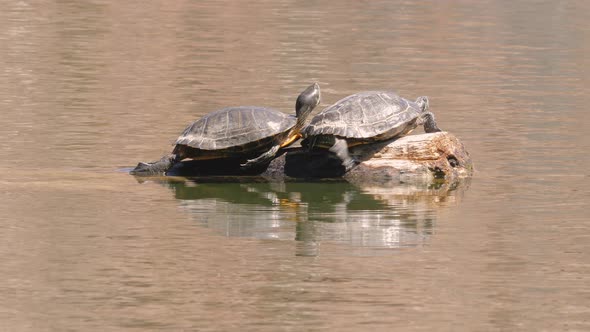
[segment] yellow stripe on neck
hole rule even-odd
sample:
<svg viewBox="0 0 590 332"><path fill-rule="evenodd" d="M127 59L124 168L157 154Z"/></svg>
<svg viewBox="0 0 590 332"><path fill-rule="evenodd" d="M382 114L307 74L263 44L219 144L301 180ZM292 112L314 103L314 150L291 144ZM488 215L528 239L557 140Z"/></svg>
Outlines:
<svg viewBox="0 0 590 332"><path fill-rule="evenodd" d="M297 134L290 136L279 146L282 148L286 147L290 145L295 142L295 141L301 137L301 134Z"/></svg>

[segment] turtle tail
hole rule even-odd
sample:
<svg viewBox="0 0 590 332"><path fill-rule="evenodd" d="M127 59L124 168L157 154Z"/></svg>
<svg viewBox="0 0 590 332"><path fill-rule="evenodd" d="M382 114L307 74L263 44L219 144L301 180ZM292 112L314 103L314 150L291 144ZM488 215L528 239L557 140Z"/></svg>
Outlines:
<svg viewBox="0 0 590 332"><path fill-rule="evenodd" d="M141 176L160 175L164 175L172 166L178 162L178 157L174 154L162 157L160 160L150 163L140 162L134 169L129 172L132 175Z"/></svg>

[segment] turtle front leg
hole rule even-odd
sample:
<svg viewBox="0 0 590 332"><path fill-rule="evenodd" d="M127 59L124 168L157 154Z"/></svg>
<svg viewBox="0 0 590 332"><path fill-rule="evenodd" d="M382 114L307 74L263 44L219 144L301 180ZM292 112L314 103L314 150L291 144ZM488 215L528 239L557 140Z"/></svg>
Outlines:
<svg viewBox="0 0 590 332"><path fill-rule="evenodd" d="M149 163L141 162L132 170L129 173L133 175L144 176L164 174L175 164L180 161L178 155L173 154L162 157L159 161Z"/></svg>
<svg viewBox="0 0 590 332"><path fill-rule="evenodd" d="M353 168L360 162L351 157L348 149L348 145L346 140L341 138L335 138L335 143L328 150L335 154L342 162L342 165L347 173L349 171Z"/></svg>
<svg viewBox="0 0 590 332"><path fill-rule="evenodd" d="M436 123L434 114L431 112L426 112L421 115L420 120L420 124L423 124L425 133L429 133L440 132L443 131L438 127Z"/></svg>
<svg viewBox="0 0 590 332"><path fill-rule="evenodd" d="M247 160L247 162L243 164L240 165L246 169L262 165L263 164L267 163L273 160L276 155L281 147L282 146L278 144L274 146L271 149L257 157L256 158Z"/></svg>

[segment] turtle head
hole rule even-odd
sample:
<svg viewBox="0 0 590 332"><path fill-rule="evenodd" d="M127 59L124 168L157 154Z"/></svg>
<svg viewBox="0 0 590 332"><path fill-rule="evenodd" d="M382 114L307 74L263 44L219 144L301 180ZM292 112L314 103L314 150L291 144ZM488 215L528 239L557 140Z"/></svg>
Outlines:
<svg viewBox="0 0 590 332"><path fill-rule="evenodd" d="M296 115L299 121L304 122L306 118L320 102L320 96L321 98L320 89L318 83L314 83L305 89L298 97L296 103Z"/></svg>
<svg viewBox="0 0 590 332"><path fill-rule="evenodd" d="M424 96L421 96L416 99L415 103L418 105L422 112L424 112L428 111L429 107L429 102L428 97Z"/></svg>

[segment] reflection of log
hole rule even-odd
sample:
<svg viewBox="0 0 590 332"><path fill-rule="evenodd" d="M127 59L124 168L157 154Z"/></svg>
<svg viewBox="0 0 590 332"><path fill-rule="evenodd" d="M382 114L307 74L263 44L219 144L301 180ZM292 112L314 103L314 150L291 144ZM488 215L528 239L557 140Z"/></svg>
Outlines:
<svg viewBox="0 0 590 332"><path fill-rule="evenodd" d="M442 209L454 206L461 201L469 184L469 180L452 182L416 183L359 182L354 184L344 181L273 181L253 182L253 177L216 177L214 183L201 182L214 180L208 177L188 179L163 177L151 179L171 189L182 210L194 215L195 221L223 235L267 239L295 240L295 255L306 256L320 256L320 250L329 250L322 243L350 244L352 252L367 254L367 250L414 246L426 244L435 231L437 212ZM230 182L221 184L218 180ZM257 218L251 217L254 212ZM227 210L233 211L228 215Z"/></svg>
<svg viewBox="0 0 590 332"><path fill-rule="evenodd" d="M472 162L468 153L461 142L452 134L445 132L407 136L391 142L353 147L349 151L357 160L363 161L348 173L344 174L339 161L335 156L324 150L310 153L300 148L292 149L287 153L273 161L263 176L274 178L279 178L287 176L296 178L317 177L333 177L342 176L349 181L356 182L386 181L431 180L438 178L450 181L471 175L473 170Z"/></svg>

